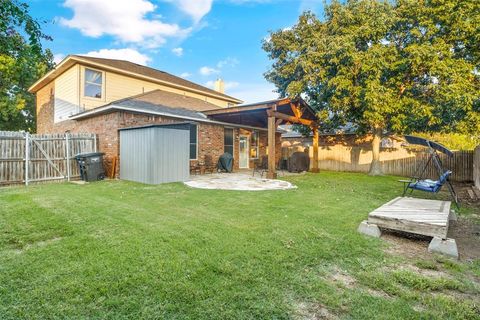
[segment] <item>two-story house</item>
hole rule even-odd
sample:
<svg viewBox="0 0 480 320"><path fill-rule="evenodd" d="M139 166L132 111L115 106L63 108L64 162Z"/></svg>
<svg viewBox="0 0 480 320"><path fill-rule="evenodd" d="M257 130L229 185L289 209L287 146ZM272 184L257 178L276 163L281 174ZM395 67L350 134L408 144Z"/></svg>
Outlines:
<svg viewBox="0 0 480 320"><path fill-rule="evenodd" d="M109 166L113 157L119 156L119 129L123 128L153 124L180 122L191 122L190 147L190 160L192 164L198 161L203 161L206 155L215 161L226 151L234 156L234 168L249 168L253 166L253 161L267 154L268 135L267 131L267 109L281 107L279 102L284 102L284 108L289 109L290 115L295 116L295 109L290 110L290 101L279 100L238 107L242 100L224 94L222 80L216 81L214 90L162 71L122 60L118 60L72 55L67 57L52 70L30 87L29 91L36 94L37 133L87 132L97 134L100 151L105 153L106 165ZM280 159L281 147L280 135L277 131L271 139L273 142L276 159ZM302 110L312 111L302 99ZM276 121L274 133L281 121Z"/></svg>

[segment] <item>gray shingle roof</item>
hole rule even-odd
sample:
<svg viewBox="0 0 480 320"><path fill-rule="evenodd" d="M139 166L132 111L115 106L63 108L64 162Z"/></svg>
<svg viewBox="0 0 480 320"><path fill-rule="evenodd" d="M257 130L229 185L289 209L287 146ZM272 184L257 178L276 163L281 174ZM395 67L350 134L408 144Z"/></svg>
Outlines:
<svg viewBox="0 0 480 320"><path fill-rule="evenodd" d="M159 112L169 114L176 116L200 119L204 119L208 118L198 109L202 109L202 105L206 105L205 108L212 108L212 104L201 100L159 90L156 90L145 94L124 99L108 104L114 106L126 107L141 112Z"/></svg>
<svg viewBox="0 0 480 320"><path fill-rule="evenodd" d="M130 72L167 82L179 85L223 97L229 100L240 101L239 99L235 98L211 89L163 71L155 69L123 60L119 60L103 58L99 58L79 55L72 55L72 57L77 57L95 63L103 64L104 65Z"/></svg>

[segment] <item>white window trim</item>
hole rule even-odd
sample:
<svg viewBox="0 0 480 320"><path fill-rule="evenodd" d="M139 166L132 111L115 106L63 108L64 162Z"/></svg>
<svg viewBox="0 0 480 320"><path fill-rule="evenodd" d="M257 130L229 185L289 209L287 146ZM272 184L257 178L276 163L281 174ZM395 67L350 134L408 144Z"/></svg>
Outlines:
<svg viewBox="0 0 480 320"><path fill-rule="evenodd" d="M106 75L104 71L102 70L97 69L89 67L83 66L82 75L82 79L81 83L82 89L82 98L97 101L105 101L105 87ZM87 69L92 71L99 72L102 74L101 92L101 96L100 98L88 96L85 93L86 86L84 85L87 83L85 74ZM91 84L97 85L99 84L92 83Z"/></svg>

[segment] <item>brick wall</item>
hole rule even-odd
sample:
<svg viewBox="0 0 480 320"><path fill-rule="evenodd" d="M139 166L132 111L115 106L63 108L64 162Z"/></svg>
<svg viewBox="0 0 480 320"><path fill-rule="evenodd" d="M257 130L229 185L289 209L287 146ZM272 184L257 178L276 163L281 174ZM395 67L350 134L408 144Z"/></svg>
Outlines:
<svg viewBox="0 0 480 320"><path fill-rule="evenodd" d="M41 89L36 93L36 105L37 127L37 133L47 133L52 132L53 127L54 113L54 80L47 85Z"/></svg>
<svg viewBox="0 0 480 320"><path fill-rule="evenodd" d="M122 128L154 124L181 122L186 122L180 119L117 111L77 121L70 120L54 123L54 87L53 82L37 92L37 133L62 133L68 131L74 133L84 132L97 134L98 138L98 150L105 153L105 165L107 172L110 172L112 164L113 157L117 156L117 162L116 171L118 176L119 168L119 134L118 129ZM190 162L193 164L197 161L204 161L206 155L210 155L215 163L224 152L224 127L220 125L203 123L199 123L198 130L198 159ZM247 130L236 128L234 130L234 170L239 168L238 162L239 156L238 150L240 133L245 134L250 134L251 130ZM260 131L259 139L260 145L260 156L265 155L267 146L267 131ZM276 145L276 150L277 162L281 155L281 145L280 134L277 134ZM250 168L253 168L253 159L250 162Z"/></svg>

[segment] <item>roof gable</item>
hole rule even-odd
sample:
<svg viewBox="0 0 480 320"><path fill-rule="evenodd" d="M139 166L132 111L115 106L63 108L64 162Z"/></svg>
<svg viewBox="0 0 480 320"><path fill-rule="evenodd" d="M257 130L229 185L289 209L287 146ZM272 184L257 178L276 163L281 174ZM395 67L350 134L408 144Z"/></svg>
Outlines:
<svg viewBox="0 0 480 320"><path fill-rule="evenodd" d="M70 55L57 65L57 67L33 84L29 89L30 92L35 92L48 83L52 81L62 73L74 65L78 63L94 66L101 69L143 79L155 83L159 83L189 91L199 93L231 102L240 103L243 101L187 80L173 75L169 73L123 60L118 60L102 58L98 58L75 55Z"/></svg>

